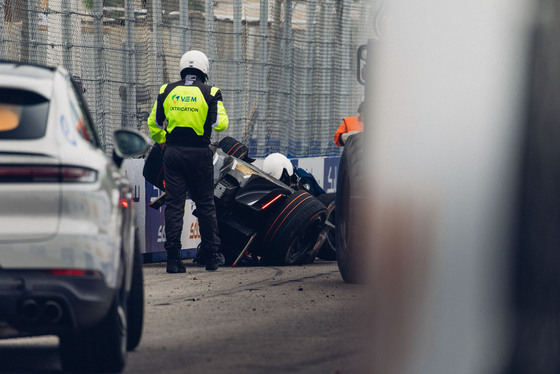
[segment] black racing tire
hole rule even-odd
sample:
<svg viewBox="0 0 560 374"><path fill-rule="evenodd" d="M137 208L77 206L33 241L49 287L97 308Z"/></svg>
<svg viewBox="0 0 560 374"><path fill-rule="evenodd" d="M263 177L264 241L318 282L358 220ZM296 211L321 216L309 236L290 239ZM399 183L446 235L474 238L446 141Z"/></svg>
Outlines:
<svg viewBox="0 0 560 374"><path fill-rule="evenodd" d="M116 295L113 303L106 317L99 323L81 332L64 334L60 336L60 360L64 371L71 372L120 373L126 364L127 348L127 329L126 306L126 293L121 291Z"/></svg>
<svg viewBox="0 0 560 374"><path fill-rule="evenodd" d="M232 137L227 136L220 140L218 144L218 147L227 154L236 157L238 157L238 153L239 151L244 145Z"/></svg>
<svg viewBox="0 0 560 374"><path fill-rule="evenodd" d="M310 263L310 257L314 257L313 249L318 237L324 226L327 215L327 209L322 203L306 191L300 190L287 197L280 208L277 215L270 220L262 234L265 251L263 258L264 263L270 265L288 265Z"/></svg>
<svg viewBox="0 0 560 374"><path fill-rule="evenodd" d="M131 287L128 298L127 311L128 334L127 337L127 350L130 351L134 350L139 344L142 336L144 315L144 288L143 265L143 257L140 251L138 235L137 233L135 237L133 270Z"/></svg>
<svg viewBox="0 0 560 374"><path fill-rule="evenodd" d="M318 196L317 195L317 199L327 207L327 222L334 227L328 228L326 228L327 232L326 238L321 246L318 251L317 257L323 260L332 261L336 261L336 243L335 239L336 215L335 206L336 208L336 193L325 193Z"/></svg>
<svg viewBox="0 0 560 374"><path fill-rule="evenodd" d="M349 137L346 143L340 161L337 179L336 210L337 208L335 231L336 253L337 263L343 280L348 283L363 283L365 279L365 271L364 267L365 257L365 251L360 217L357 212L362 210L359 203L364 203L358 198L363 195L362 191L363 149L363 133L359 133Z"/></svg>
<svg viewBox="0 0 560 374"><path fill-rule="evenodd" d="M244 144L232 137L227 136L219 141L218 146L223 151L227 154L232 156L243 160L247 162L252 162L255 160L248 157L249 151L248 147Z"/></svg>

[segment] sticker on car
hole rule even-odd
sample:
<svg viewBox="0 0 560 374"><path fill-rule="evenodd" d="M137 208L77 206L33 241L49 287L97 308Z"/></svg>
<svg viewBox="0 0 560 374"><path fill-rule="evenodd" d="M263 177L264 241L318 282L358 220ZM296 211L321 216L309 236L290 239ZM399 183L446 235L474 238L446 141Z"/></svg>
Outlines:
<svg viewBox="0 0 560 374"><path fill-rule="evenodd" d="M60 125L62 132L69 143L75 146L77 143L76 136L75 132L72 131L68 123L68 122L67 118L63 115L61 115L60 120Z"/></svg>

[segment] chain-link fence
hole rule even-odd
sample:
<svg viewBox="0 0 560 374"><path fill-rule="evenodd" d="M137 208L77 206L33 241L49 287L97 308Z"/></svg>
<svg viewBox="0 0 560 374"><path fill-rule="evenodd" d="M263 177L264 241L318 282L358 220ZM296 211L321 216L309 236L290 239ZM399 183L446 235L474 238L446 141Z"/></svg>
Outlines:
<svg viewBox="0 0 560 374"><path fill-rule="evenodd" d="M272 152L281 152L293 157L331 155L340 153L333 141L334 132L345 116L354 115L365 89L357 83L355 70L357 46L366 42L365 26L376 6L376 1L362 0L144 0L0 0L0 58L52 65L62 65L73 75L80 77L87 90L84 96L93 115L105 146L112 150L112 131L119 127L136 128L148 134L146 122L161 84L179 80L178 66L181 55L190 48L205 51L211 62L210 83L221 88L231 126L224 132L213 136L215 141L224 136L233 136L250 146L252 156L264 156Z"/></svg>

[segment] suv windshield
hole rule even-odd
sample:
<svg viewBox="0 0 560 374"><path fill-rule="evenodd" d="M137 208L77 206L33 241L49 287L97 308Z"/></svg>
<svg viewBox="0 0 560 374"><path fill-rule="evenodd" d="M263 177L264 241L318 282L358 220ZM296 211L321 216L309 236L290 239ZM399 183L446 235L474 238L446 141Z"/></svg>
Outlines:
<svg viewBox="0 0 560 374"><path fill-rule="evenodd" d="M49 105L49 101L42 96L32 92L18 89L0 88L0 140L9 139L37 139L45 136Z"/></svg>

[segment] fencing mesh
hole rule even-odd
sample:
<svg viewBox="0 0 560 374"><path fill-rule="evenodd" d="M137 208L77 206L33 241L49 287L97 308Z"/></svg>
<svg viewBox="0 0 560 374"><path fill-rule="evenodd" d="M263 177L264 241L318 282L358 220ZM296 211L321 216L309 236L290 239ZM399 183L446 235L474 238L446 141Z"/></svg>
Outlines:
<svg viewBox="0 0 560 374"><path fill-rule="evenodd" d="M70 0L0 0L0 58L51 65L63 65L72 75L80 77L87 90L84 95L99 130L102 141L108 152L113 148L112 132L119 127L134 128L148 134L146 122L161 84L179 80L178 68L181 55L189 49L199 49L206 53L211 62L210 83L221 88L225 107L230 119L230 127L222 133L214 133L213 141L229 135L249 145L252 157L261 157L275 151L295 157L335 155L341 153L332 140L334 133L344 117L355 114L359 103L363 99L364 89L356 80L356 51L358 46L366 42L366 26L377 6L377 1L365 0Z"/></svg>

